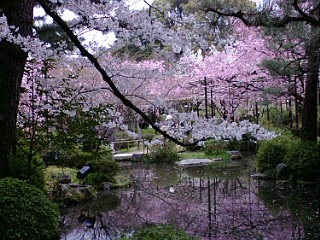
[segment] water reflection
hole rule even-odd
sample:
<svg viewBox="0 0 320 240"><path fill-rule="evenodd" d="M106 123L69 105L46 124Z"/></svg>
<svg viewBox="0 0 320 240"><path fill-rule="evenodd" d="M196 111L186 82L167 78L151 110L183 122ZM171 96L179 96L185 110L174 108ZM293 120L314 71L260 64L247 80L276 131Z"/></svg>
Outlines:
<svg viewBox="0 0 320 240"><path fill-rule="evenodd" d="M247 167L238 167L228 170L218 170L207 168L194 168L184 169L162 165L149 165L138 163L128 168L123 169L124 173L132 178L132 187L103 195L95 201L82 206L66 210L64 217L63 239L116 239L124 232L130 233L136 228L142 225L155 224L170 224L185 229L190 235L199 236L203 239L319 239L319 187L294 187L273 182L262 182L250 179L250 173ZM86 220L81 223L78 219L81 213ZM94 224L89 223L87 216L94 218Z"/></svg>

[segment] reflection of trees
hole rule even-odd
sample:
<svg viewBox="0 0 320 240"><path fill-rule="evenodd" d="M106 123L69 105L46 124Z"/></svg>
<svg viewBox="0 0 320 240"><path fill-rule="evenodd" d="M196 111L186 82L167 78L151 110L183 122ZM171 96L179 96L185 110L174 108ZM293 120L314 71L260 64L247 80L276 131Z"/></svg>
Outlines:
<svg viewBox="0 0 320 240"><path fill-rule="evenodd" d="M121 202L121 198L114 194L109 193L105 193L98 196L96 200L82 205L63 210L61 215L62 215L60 220L61 224L61 232L63 239L109 239L112 237L117 236L121 229L117 224L106 224L103 217L103 213L114 210L120 206ZM69 229L72 228L72 231Z"/></svg>
<svg viewBox="0 0 320 240"><path fill-rule="evenodd" d="M272 213L275 216L282 216L284 212L290 212L290 219L292 227L292 232L291 234L293 239L320 239L319 212L319 188L304 186L303 185L297 186L291 186L288 184L278 184L271 187L269 182L263 182L259 185L258 196Z"/></svg>
<svg viewBox="0 0 320 240"><path fill-rule="evenodd" d="M269 204L274 200L271 194L266 193L265 199L260 197L262 189L257 181L251 181L248 175L246 179L240 178L229 178L223 179L198 175L189 176L184 169L182 172L165 167L154 172L152 167L147 169L130 169L130 173L133 178L133 187L127 190L121 190L118 195L121 200L121 206L116 209L99 214L94 228L102 236L114 236L146 224L168 224L185 229L189 233L196 236L201 236L202 239L258 239L262 238L275 239L292 239L292 235L297 237L297 223L292 210L285 208L281 205L279 213L275 214L269 210ZM158 184L153 178L169 179L169 184L164 183ZM176 177L168 177L173 174L177 177L177 181L171 181ZM300 220L299 224L305 229L304 222ZM95 239L112 239L99 237ZM170 185L173 191L169 191ZM301 211L297 208L296 212Z"/></svg>

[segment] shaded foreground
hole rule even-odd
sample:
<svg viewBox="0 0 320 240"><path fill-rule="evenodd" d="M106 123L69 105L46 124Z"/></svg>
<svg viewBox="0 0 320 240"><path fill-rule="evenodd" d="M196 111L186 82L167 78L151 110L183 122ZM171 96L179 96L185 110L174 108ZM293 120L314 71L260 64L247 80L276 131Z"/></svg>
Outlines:
<svg viewBox="0 0 320 240"><path fill-rule="evenodd" d="M153 224L169 224L186 230L190 235L198 236L202 239L319 239L319 186L292 186L282 183L258 181L250 178L249 166L243 165L226 170L217 170L207 167L182 169L178 167L159 165L149 165L138 163L131 166L123 167L123 173L132 178L132 184L130 188L116 190L102 193L97 200L77 207L66 209L62 219L62 239L116 239L123 233L132 233L137 227Z"/></svg>

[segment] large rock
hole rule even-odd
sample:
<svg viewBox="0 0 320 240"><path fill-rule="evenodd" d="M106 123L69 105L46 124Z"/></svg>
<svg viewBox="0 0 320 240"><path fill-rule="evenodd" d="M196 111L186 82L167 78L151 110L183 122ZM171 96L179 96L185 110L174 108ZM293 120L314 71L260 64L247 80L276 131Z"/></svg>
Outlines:
<svg viewBox="0 0 320 240"><path fill-rule="evenodd" d="M216 159L186 159L175 163L179 166L184 167L188 167L203 166L208 165L215 162L222 161L221 157Z"/></svg>
<svg viewBox="0 0 320 240"><path fill-rule="evenodd" d="M114 160L119 161L142 161L145 155L143 152L137 152L133 153L126 153L114 154Z"/></svg>
<svg viewBox="0 0 320 240"><path fill-rule="evenodd" d="M63 202L67 204L76 204L82 202L88 201L94 199L96 196L96 191L93 187L89 185L85 185L81 184L72 183L70 184L62 184L61 183L60 188L57 192L53 193L53 198L54 198Z"/></svg>

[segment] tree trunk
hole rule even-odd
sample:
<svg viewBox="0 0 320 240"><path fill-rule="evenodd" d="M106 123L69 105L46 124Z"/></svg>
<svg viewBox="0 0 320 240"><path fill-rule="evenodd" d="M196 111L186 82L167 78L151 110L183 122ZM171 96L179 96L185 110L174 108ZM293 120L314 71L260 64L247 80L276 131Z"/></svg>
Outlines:
<svg viewBox="0 0 320 240"><path fill-rule="evenodd" d="M208 118L208 96L207 85L207 81L205 76L204 78L204 83L205 97L205 116L207 120Z"/></svg>
<svg viewBox="0 0 320 240"><path fill-rule="evenodd" d="M294 85L295 101L295 115L296 129L299 129L299 107L298 100L297 85L297 78L295 75L294 81Z"/></svg>
<svg viewBox="0 0 320 240"><path fill-rule="evenodd" d="M8 175L9 155L15 151L16 145L16 122L19 102L20 88L27 56L27 54L18 46L3 39L0 43L0 178ZM0 8L6 16L9 25L13 25L19 28L18 33L22 36L32 35L33 15L34 0L12 0L10 1L0 1Z"/></svg>
<svg viewBox="0 0 320 240"><path fill-rule="evenodd" d="M303 113L302 126L302 139L304 140L317 142L317 93L318 87L319 65L319 26L313 24L311 27L310 39L310 43L307 50L308 58L308 71L306 83L305 88L305 93Z"/></svg>

